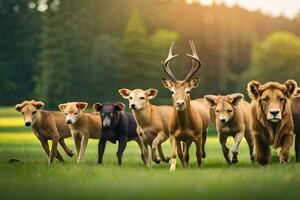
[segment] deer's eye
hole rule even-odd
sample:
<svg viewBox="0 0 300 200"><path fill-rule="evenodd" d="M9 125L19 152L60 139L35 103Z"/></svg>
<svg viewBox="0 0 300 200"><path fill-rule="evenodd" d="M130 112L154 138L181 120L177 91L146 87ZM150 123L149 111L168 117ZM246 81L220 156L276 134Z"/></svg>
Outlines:
<svg viewBox="0 0 300 200"><path fill-rule="evenodd" d="M36 111L33 111L32 113L33 115L36 114Z"/></svg>
<svg viewBox="0 0 300 200"><path fill-rule="evenodd" d="M140 100L144 100L146 98L144 97L140 97Z"/></svg>
<svg viewBox="0 0 300 200"><path fill-rule="evenodd" d="M219 113L219 110L216 110L217 113Z"/></svg>
<svg viewBox="0 0 300 200"><path fill-rule="evenodd" d="M130 97L128 98L131 100L134 98Z"/></svg>
<svg viewBox="0 0 300 200"><path fill-rule="evenodd" d="M78 112L74 113L76 115L79 113L76 113Z"/></svg>
<svg viewBox="0 0 300 200"><path fill-rule="evenodd" d="M24 112L22 112L22 115L24 115Z"/></svg>
<svg viewBox="0 0 300 200"><path fill-rule="evenodd" d="M234 111L232 109L228 109L229 114L230 113Z"/></svg>
<svg viewBox="0 0 300 200"><path fill-rule="evenodd" d="M190 91L187 91L187 94L190 94Z"/></svg>
<svg viewBox="0 0 300 200"><path fill-rule="evenodd" d="M67 117L68 114L69 113L65 113Z"/></svg>
<svg viewBox="0 0 300 200"><path fill-rule="evenodd" d="M280 102L284 102L285 100L285 98L281 97L280 100Z"/></svg>
<svg viewBox="0 0 300 200"><path fill-rule="evenodd" d="M174 91L171 91L171 94L174 95Z"/></svg>

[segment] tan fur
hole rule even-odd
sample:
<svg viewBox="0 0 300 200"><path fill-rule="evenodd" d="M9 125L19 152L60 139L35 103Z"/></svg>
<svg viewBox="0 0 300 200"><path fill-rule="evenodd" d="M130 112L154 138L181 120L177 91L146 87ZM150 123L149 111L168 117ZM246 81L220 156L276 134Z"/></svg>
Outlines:
<svg viewBox="0 0 300 200"><path fill-rule="evenodd" d="M65 122L65 117L64 113L58 112L54 112L42 110L44 103L40 101L31 100L29 101L24 101L21 103L16 105L15 107L17 111L23 113L24 123L27 123L31 125L33 131L41 143L44 150L49 158L49 164L53 163L54 156L60 161L64 161L61 155L57 149L58 142L60 144L68 156L72 157L73 155L72 151L67 147L63 139L71 136L70 130L68 126ZM52 144L51 151L49 149L48 140L52 140Z"/></svg>
<svg viewBox="0 0 300 200"><path fill-rule="evenodd" d="M145 158L147 158L147 163L148 167L151 163L149 157L151 155L148 151L148 146L150 146L152 151L152 160L157 163L161 163L161 160L168 162L170 158L166 158L163 153L161 145L169 136L168 125L172 110L172 106L156 106L151 104L149 100L155 97L158 91L154 89L149 89L145 91L141 89L136 89L132 90L126 89L120 89L119 92L122 97L129 100L130 108L132 104L138 107L136 109L132 109L133 115L138 126L138 131L139 137L143 144L143 150ZM158 156L157 149L159 154Z"/></svg>
<svg viewBox="0 0 300 200"><path fill-rule="evenodd" d="M297 86L296 82L292 80L289 80L282 84L275 82L270 82L262 84L256 81L252 81L248 83L248 89L249 95L252 99L251 106L251 117L250 126L252 130L254 141L254 149L255 159L262 165L270 164L271 159L271 152L270 145L273 145L275 149L277 148L281 148L279 155L281 164L290 161L290 149L293 143L294 131L293 133L294 126L290 104L290 100ZM277 118L273 118L277 120L270 119L272 109L278 111Z"/></svg>
<svg viewBox="0 0 300 200"><path fill-rule="evenodd" d="M249 125L250 117L250 104L243 100L243 95L238 93L224 96L205 95L205 98L210 105L214 108L216 117L215 119L216 127L218 134L219 140L222 147L223 154L225 159L229 164L238 162L238 148L241 141L244 136L246 140L250 151L250 157L252 161L253 159L252 153L253 149L253 145L251 133ZM232 159L230 159L228 146L226 146L227 138L231 135L234 139L234 143L232 151Z"/></svg>
<svg viewBox="0 0 300 200"><path fill-rule="evenodd" d="M176 167L176 161L177 153L184 168L188 168L189 156L189 149L193 141L196 145L196 154L198 166L202 165L201 164L201 159L206 157L205 150L205 145L207 128L210 121L210 107L207 102L203 99L198 99L191 101L189 93L192 88L196 88L200 79L197 78L190 81L176 81L176 82L166 79L162 79L163 86L170 90L173 94L173 113L169 122L170 138L172 149L172 155L170 163L171 164L170 171L174 171ZM181 146L181 142L183 142L185 146L184 152L182 152Z"/></svg>
<svg viewBox="0 0 300 200"><path fill-rule="evenodd" d="M71 102L67 103L61 104L59 106L60 110L67 114L67 119L66 119L68 122L68 117L71 116L70 119L73 117L74 119L71 124L69 124L70 129L73 137L77 152L78 157L77 162L80 163L82 162L83 158L88 142L89 138L94 139L99 139L101 135L101 130L102 124L100 116L94 113L85 113L83 112L86 107L87 107L87 103L83 102Z"/></svg>
<svg viewBox="0 0 300 200"><path fill-rule="evenodd" d="M291 108L293 116L294 124L294 132L296 136L295 137L295 149L296 161L299 162L300 160L300 89L299 86L296 92L291 100Z"/></svg>

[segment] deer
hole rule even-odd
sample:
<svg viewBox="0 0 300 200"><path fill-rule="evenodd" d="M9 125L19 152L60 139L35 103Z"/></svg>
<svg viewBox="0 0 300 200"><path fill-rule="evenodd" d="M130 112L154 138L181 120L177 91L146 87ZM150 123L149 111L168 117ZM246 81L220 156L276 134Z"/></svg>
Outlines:
<svg viewBox="0 0 300 200"><path fill-rule="evenodd" d="M198 86L200 79L198 78L192 78L201 67L202 63L198 56L193 42L190 40L190 46L193 54L184 54L188 57L192 59L192 68L183 80L177 80L170 68L170 62L180 54L173 55L172 51L174 42L171 45L167 58L161 62L163 68L169 79L163 78L161 79L163 86L172 92L173 110L169 122L169 135L171 146L170 171L175 171L177 154L184 169L187 169L189 164L189 150L192 143L194 142L196 147L196 155L198 167L201 167L202 158L206 158L205 145L207 133L207 129L210 121L210 105L202 98L191 100L190 94L192 89L196 88ZM182 142L184 149L180 147Z"/></svg>

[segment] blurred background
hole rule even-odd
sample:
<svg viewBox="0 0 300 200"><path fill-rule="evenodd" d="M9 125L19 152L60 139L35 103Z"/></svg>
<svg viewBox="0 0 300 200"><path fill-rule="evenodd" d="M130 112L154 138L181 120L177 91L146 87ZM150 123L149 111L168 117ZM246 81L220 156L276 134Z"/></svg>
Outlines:
<svg viewBox="0 0 300 200"><path fill-rule="evenodd" d="M190 53L188 41L193 39L199 56L204 64L197 74L201 79L199 87L193 91L193 97L199 97L205 94L223 94L235 92L246 92L246 83L253 78L262 82L272 80L282 82L290 78L300 81L300 14L300 2L293 0L270 0L253 1L237 0L176 0L49 0L0 0L0 105L13 105L25 99L37 99L45 102L47 108L56 109L59 103L67 101L87 101L91 103L98 101L122 101L116 89L124 87L132 89L153 87L159 89L159 94L155 101L157 103L170 103L171 93L162 87L160 80L165 75L159 61L166 58L171 41L175 41L174 52L182 55L173 61L172 69L178 78L183 78L191 67L191 61L183 54Z"/></svg>

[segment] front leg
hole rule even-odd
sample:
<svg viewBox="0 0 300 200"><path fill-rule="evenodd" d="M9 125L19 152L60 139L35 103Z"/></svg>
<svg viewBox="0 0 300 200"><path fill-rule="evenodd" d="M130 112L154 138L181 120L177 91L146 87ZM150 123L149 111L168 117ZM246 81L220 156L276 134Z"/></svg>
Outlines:
<svg viewBox="0 0 300 200"><path fill-rule="evenodd" d="M51 164L53 161L54 157L56 157L61 161L63 161L61 156L59 155L61 154L57 154L57 147L59 140L59 135L55 135L53 136L52 137L52 144L50 154L49 160L49 164Z"/></svg>
<svg viewBox="0 0 300 200"><path fill-rule="evenodd" d="M200 134L200 137L195 138L196 151L196 155L198 167L200 167L202 162L202 137Z"/></svg>
<svg viewBox="0 0 300 200"><path fill-rule="evenodd" d="M294 133L292 132L289 133L283 136L282 141L283 139L283 145L280 152L280 162L282 163L286 163L290 161L290 149L293 143L293 139Z"/></svg>
<svg viewBox="0 0 300 200"><path fill-rule="evenodd" d="M48 146L48 141L43 139L38 138L44 150L48 157L48 159L50 155L49 144Z"/></svg>
<svg viewBox="0 0 300 200"><path fill-rule="evenodd" d="M81 163L83 159L84 154L88 143L88 138L89 140L88 134L84 135L83 134L81 141L79 156L77 162L77 163Z"/></svg>
<svg viewBox="0 0 300 200"><path fill-rule="evenodd" d="M152 159L155 163L159 164L161 162L161 158L158 154L158 146L163 142L165 138L165 134L163 132L159 132L154 140L153 140L151 149L152 151Z"/></svg>
<svg viewBox="0 0 300 200"><path fill-rule="evenodd" d="M221 144L222 150L224 157L228 164L232 164L231 163L229 155L229 148L226 146L228 135L224 134L220 132L218 132L218 136L220 144Z"/></svg>
<svg viewBox="0 0 300 200"><path fill-rule="evenodd" d="M232 151L232 163L234 164L238 162L238 149L241 141L244 136L244 132L240 132L236 133L236 134L234 138L234 143Z"/></svg>
<svg viewBox="0 0 300 200"><path fill-rule="evenodd" d="M188 167L184 159L183 154L181 143L181 141L177 140L176 141L177 149L177 153L182 165L184 169L188 169L186 168ZM184 143L183 146L185 145Z"/></svg>
<svg viewBox="0 0 300 200"><path fill-rule="evenodd" d="M176 162L177 152L177 148L176 139L172 134L172 136L170 135L171 151L172 155L171 153L170 166L170 172L171 172L175 171L176 167Z"/></svg>
<svg viewBox="0 0 300 200"><path fill-rule="evenodd" d="M73 157L74 154L73 153L71 149L69 149L65 143L64 139L60 139L59 142L59 143L65 152L69 157Z"/></svg>
<svg viewBox="0 0 300 200"><path fill-rule="evenodd" d="M107 140L103 138L101 138L98 143L98 164L102 164L102 161L106 145Z"/></svg>
<svg viewBox="0 0 300 200"><path fill-rule="evenodd" d="M117 155L116 153L118 160L118 164L121 165L122 163L122 156L127 144L127 140L128 140L126 136L121 137L119 139L118 148Z"/></svg>
<svg viewBox="0 0 300 200"><path fill-rule="evenodd" d="M270 146L268 142L264 136L261 136L259 132L253 132L254 138L254 155L257 162L262 165L266 165L270 163L272 156Z"/></svg>

